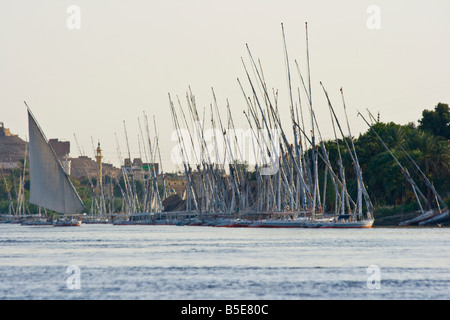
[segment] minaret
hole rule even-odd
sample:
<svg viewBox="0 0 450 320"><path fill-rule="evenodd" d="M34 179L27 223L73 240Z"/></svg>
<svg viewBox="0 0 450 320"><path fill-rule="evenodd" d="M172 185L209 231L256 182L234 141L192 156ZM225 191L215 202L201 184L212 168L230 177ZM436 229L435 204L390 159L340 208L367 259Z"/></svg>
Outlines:
<svg viewBox="0 0 450 320"><path fill-rule="evenodd" d="M103 158L102 154L102 150L100 146L100 142L98 142L98 146L96 150L97 173L97 191L99 195L100 199L100 206L99 211L100 214L104 214L106 209L105 204L103 192L102 177L102 158Z"/></svg>
<svg viewBox="0 0 450 320"><path fill-rule="evenodd" d="M102 154L102 150L100 147L100 142L98 142L98 146L96 150L96 154L97 170L97 188L101 190L102 186L102 158L103 158Z"/></svg>

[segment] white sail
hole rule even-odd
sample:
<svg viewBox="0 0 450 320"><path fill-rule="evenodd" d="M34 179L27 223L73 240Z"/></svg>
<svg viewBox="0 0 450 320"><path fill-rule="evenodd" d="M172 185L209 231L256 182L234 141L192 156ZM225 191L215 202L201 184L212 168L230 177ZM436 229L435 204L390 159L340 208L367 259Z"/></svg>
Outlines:
<svg viewBox="0 0 450 320"><path fill-rule="evenodd" d="M47 140L29 109L28 110L29 134L30 183L30 203L61 213L69 215L81 213L84 208L83 204L75 189L63 169L52 147L48 144Z"/></svg>

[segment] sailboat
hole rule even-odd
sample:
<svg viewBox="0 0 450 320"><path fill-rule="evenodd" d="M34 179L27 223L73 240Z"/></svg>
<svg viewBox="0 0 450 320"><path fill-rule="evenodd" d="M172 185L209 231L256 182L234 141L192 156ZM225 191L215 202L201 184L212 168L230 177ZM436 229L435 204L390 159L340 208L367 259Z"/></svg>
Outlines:
<svg viewBox="0 0 450 320"><path fill-rule="evenodd" d="M53 149L48 143L48 141L28 106L25 101L28 113L29 135L29 151L30 173L30 195L29 202L38 206L63 214L63 218L55 221L53 226L81 226L81 220L75 217L83 212L84 206L78 194L58 159Z"/></svg>
<svg viewBox="0 0 450 320"><path fill-rule="evenodd" d="M358 158L354 144L348 120L344 97L342 88L340 89L348 130L351 147L348 144L343 133L337 117L335 113L328 95L322 83L320 82L326 96L329 106L331 112L342 136L342 138L347 148L355 170L356 171L358 191L357 212L345 214L343 211L341 215L333 217L330 222L318 222L318 227L323 228L372 228L374 221L373 213L374 209L364 184L361 170ZM364 197L366 204L367 210L366 214L363 214L362 201Z"/></svg>

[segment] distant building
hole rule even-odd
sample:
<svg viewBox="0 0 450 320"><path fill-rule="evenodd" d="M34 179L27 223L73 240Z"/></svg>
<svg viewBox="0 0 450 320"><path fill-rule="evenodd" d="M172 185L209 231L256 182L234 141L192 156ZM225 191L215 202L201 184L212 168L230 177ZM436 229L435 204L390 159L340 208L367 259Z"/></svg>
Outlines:
<svg viewBox="0 0 450 320"><path fill-rule="evenodd" d="M179 194L181 198L184 198L184 196L187 186L187 180L182 178L174 177L166 177L165 180L166 189L169 195L174 193Z"/></svg>
<svg viewBox="0 0 450 320"><path fill-rule="evenodd" d="M22 163L20 162L0 162L0 169L5 170L20 169L22 167Z"/></svg>
<svg viewBox="0 0 450 320"><path fill-rule="evenodd" d="M48 142L55 152L56 156L57 154L58 159L62 160L64 157L69 155L70 151L70 142L68 141L60 141L57 139L49 139L49 141Z"/></svg>
<svg viewBox="0 0 450 320"><path fill-rule="evenodd" d="M71 161L69 157L70 149L70 142L68 141L60 141L57 139L49 139L48 143L53 149L58 159L63 167L63 168L67 175L71 175Z"/></svg>
<svg viewBox="0 0 450 320"><path fill-rule="evenodd" d="M155 170L155 174L158 178L159 172L159 163L143 163L140 158L134 158L132 162L130 158L126 158L122 167L123 171L129 174L133 174L133 177L137 180L146 180L150 178L153 174L153 169Z"/></svg>
<svg viewBox="0 0 450 320"><path fill-rule="evenodd" d="M0 122L0 136L4 136L8 137L12 136L16 137L19 135L15 135L11 134L10 130L9 129L4 127L4 123L2 122Z"/></svg>

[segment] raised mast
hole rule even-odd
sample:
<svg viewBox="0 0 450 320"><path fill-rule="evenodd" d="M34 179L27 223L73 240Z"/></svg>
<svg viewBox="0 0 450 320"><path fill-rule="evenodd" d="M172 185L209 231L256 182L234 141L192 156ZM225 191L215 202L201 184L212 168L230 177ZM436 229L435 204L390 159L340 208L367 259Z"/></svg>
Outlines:
<svg viewBox="0 0 450 320"><path fill-rule="evenodd" d="M311 130L312 152L312 159L314 175L313 180L314 178L313 187L313 196L312 213L314 218L316 209L316 205L318 193L318 169L316 157L317 157L316 152L314 123L313 108L312 104L311 83L310 63L309 56L309 46L308 33L307 22L305 22L306 40L306 52L307 60L308 80L309 102L310 106L311 118Z"/></svg>

